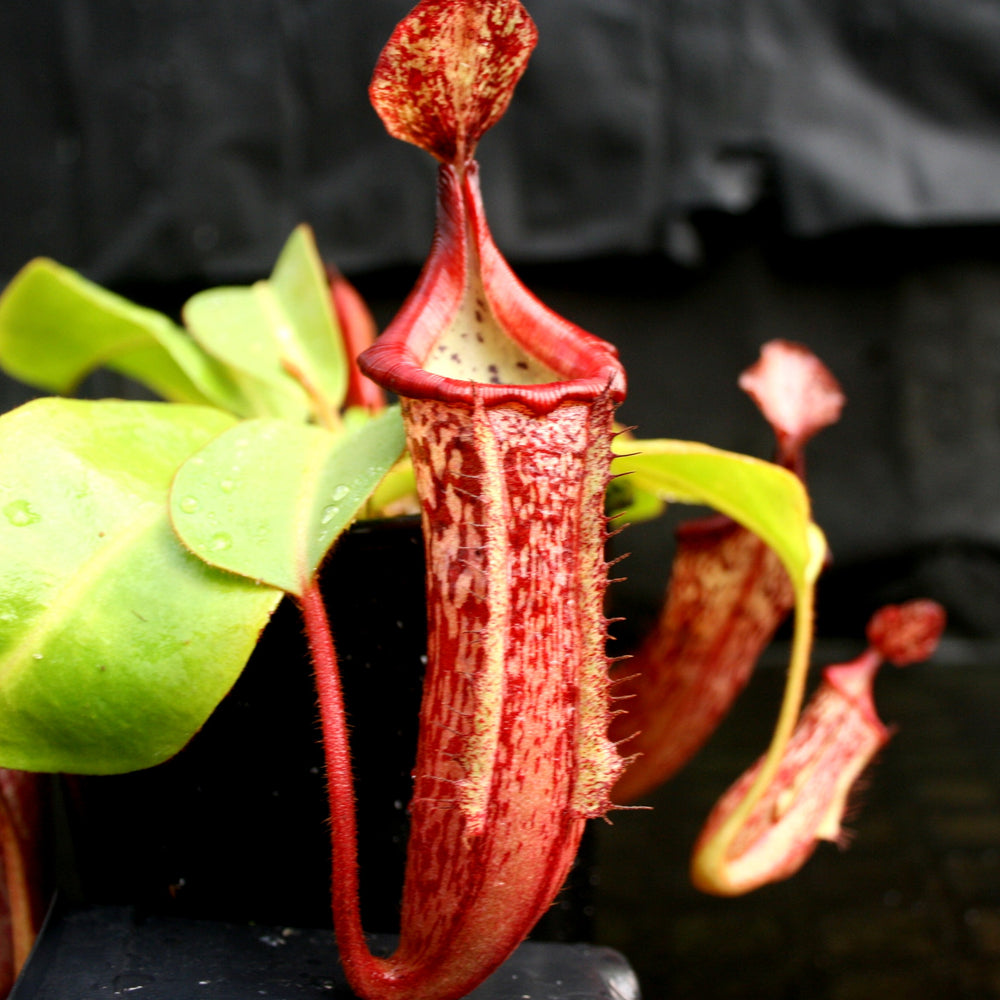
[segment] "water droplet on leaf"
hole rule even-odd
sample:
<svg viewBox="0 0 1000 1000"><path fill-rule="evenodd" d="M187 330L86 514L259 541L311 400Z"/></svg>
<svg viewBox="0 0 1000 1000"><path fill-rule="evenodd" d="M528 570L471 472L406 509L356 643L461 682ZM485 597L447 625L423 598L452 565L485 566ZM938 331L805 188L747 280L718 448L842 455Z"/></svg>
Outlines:
<svg viewBox="0 0 1000 1000"><path fill-rule="evenodd" d="M327 525L336 517L339 512L340 508L338 504L330 504L324 508L321 518L321 525Z"/></svg>
<svg viewBox="0 0 1000 1000"><path fill-rule="evenodd" d="M349 487L343 484L340 484L335 487L332 493L332 499L336 502L342 501L348 495L350 491Z"/></svg>
<svg viewBox="0 0 1000 1000"><path fill-rule="evenodd" d="M220 481L220 489L225 493L232 493L235 488L236 482L232 479L227 478Z"/></svg>
<svg viewBox="0 0 1000 1000"><path fill-rule="evenodd" d="M232 544L232 539L230 535L222 532L213 535L209 543L210 550L217 552L224 551L230 548Z"/></svg>
<svg viewBox="0 0 1000 1000"><path fill-rule="evenodd" d="M197 511L199 506L199 500L191 495L181 500L179 505L182 512L187 513L193 513Z"/></svg>

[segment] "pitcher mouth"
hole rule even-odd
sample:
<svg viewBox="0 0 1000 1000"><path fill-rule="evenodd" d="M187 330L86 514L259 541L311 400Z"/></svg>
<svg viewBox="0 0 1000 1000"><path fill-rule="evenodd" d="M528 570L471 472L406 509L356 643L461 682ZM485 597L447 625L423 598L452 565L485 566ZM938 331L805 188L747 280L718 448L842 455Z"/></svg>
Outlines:
<svg viewBox="0 0 1000 1000"><path fill-rule="evenodd" d="M607 394L619 403L625 396L625 375L615 347L552 312L522 285L494 244L488 228L480 196L477 165L472 161L460 171L447 163L439 167L437 228L429 259L415 287L393 323L358 359L363 373L399 396L490 406L516 402L541 415L567 402L588 402Z"/></svg>

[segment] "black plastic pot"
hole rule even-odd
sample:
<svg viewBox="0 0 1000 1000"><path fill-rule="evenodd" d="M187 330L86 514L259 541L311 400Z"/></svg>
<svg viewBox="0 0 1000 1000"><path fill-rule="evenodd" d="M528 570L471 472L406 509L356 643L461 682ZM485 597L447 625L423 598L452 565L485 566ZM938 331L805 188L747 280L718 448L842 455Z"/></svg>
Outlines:
<svg viewBox="0 0 1000 1000"><path fill-rule="evenodd" d="M140 915L134 909L118 907L87 907L67 910L58 909L51 917L9 1000L102 1000L109 996L137 996L149 1000L255 1000L262 996L291 1000L346 1000L354 996L345 983L330 932ZM618 952L596 946L527 942L483 984L469 995L470 1000L639 1000L639 988L633 972ZM390 936L375 936L371 945L378 954L390 951L394 942Z"/></svg>

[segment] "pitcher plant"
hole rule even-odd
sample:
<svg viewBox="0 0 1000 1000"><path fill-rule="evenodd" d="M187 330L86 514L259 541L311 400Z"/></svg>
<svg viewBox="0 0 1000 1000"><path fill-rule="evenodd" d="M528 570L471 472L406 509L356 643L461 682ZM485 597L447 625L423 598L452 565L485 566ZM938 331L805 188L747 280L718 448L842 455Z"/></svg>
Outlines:
<svg viewBox="0 0 1000 1000"><path fill-rule="evenodd" d="M693 876L706 891L732 894L792 873L819 837L835 835L848 789L886 734L870 703L870 676L881 657L908 661L929 655L944 623L940 609L927 603L881 612L861 666L832 669L804 715L815 583L828 555L801 478L804 442L838 417L843 398L831 374L801 345L773 342L742 381L777 432L778 458L772 463L691 442L637 438L614 423L627 378L614 348L547 309L518 281L492 239L481 199L476 143L503 115L536 41L536 27L518 0L422 0L395 29L377 64L369 94L388 131L438 160L437 219L430 254L412 293L380 338L364 303L337 269L323 265L308 227L296 229L266 282L201 291L184 305L182 324L126 301L49 259L29 262L0 297L0 363L13 376L65 397L90 370L103 365L148 385L165 403L40 398L0 417L0 768L0 995L25 957L40 910L25 874L37 833L34 784L37 772L115 773L155 765L180 751L230 689L283 594L298 602L311 650L322 723L331 821L333 921L341 959L352 989L366 1000L458 1000L509 957L556 897L572 864L586 822L636 799L677 770L702 744L746 682L758 655L786 614L794 617L786 691L768 754L721 800L696 847ZM428 643L398 947L388 957L371 954L362 926L351 757L336 651L317 577L339 534L356 518L384 517L419 508L425 548ZM664 613L634 661L613 663L606 656L609 538L623 523L653 516L671 501L712 506L720 517L684 528ZM848 719L866 739L856 751L836 742ZM815 735L834 732L833 749Z"/></svg>

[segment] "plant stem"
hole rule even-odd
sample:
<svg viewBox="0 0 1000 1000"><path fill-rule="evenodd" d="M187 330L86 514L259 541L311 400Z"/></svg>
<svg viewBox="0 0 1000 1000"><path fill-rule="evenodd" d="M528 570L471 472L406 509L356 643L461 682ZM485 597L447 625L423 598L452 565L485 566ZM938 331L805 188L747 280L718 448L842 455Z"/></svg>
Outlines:
<svg viewBox="0 0 1000 1000"><path fill-rule="evenodd" d="M299 603L313 662L315 683L319 701L325 755L327 790L330 807L333 876L331 887L335 933L342 962L349 975L353 969L356 977L366 979L379 978L381 963L371 954L364 937L360 914L355 798L345 711L335 648L318 580L314 577L303 590Z"/></svg>
<svg viewBox="0 0 1000 1000"><path fill-rule="evenodd" d="M791 653L782 703L770 744L761 762L757 775L739 803L703 846L696 847L691 870L692 879L701 889L724 895L734 894L721 877L727 866L730 848L742 827L776 775L800 714L809 668L813 630L815 573L805 585L796 585L796 608Z"/></svg>

